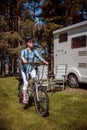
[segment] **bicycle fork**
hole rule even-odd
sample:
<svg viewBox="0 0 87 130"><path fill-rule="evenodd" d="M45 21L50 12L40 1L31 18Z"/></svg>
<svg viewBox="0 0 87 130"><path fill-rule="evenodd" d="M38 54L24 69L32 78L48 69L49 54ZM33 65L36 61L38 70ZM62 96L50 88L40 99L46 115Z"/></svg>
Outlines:
<svg viewBox="0 0 87 130"><path fill-rule="evenodd" d="M36 96L38 103L39 101L39 90L38 92L39 88L39 85L38 84L34 85L36 86Z"/></svg>

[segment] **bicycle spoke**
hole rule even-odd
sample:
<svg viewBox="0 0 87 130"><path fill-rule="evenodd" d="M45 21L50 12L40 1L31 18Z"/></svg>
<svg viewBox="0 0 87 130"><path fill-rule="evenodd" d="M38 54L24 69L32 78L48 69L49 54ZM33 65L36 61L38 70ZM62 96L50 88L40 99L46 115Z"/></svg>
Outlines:
<svg viewBox="0 0 87 130"><path fill-rule="evenodd" d="M37 90L39 91L38 94L39 100L38 102L36 97L35 102L35 104L37 113L42 116L46 116L45 115L48 111L49 102L47 93L45 93L47 92L42 89Z"/></svg>

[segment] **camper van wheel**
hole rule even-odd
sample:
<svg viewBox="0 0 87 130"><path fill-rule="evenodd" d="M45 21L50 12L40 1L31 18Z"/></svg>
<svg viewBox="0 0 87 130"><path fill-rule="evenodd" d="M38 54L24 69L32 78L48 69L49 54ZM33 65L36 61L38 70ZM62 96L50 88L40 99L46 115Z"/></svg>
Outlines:
<svg viewBox="0 0 87 130"><path fill-rule="evenodd" d="M78 88L79 87L79 83L77 78L74 74L70 74L68 77L68 85L72 88Z"/></svg>

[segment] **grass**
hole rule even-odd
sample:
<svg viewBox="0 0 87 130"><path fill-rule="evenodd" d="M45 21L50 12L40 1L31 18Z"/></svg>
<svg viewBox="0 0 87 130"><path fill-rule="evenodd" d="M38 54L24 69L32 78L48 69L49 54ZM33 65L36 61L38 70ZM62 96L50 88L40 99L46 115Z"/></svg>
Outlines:
<svg viewBox="0 0 87 130"><path fill-rule="evenodd" d="M17 91L17 87L18 81L13 77L9 78L0 78L0 130L45 130L43 129L48 130L87 130L87 90L81 89L71 89L67 87L66 90L58 92L53 93L49 93L50 106L49 107L49 116L45 117L41 117L36 113L34 105L33 107L32 105L29 109L25 110L23 108L24 106L18 102Z"/></svg>

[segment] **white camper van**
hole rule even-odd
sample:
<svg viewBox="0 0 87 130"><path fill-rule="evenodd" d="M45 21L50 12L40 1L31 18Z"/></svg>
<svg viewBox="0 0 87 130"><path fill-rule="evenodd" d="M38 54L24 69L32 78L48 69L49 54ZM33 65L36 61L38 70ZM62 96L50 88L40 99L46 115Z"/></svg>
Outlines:
<svg viewBox="0 0 87 130"><path fill-rule="evenodd" d="M60 29L53 32L54 38L54 68L56 68L56 66L60 64L64 64L67 65L67 71L66 73L68 81L70 87L79 87L80 83L87 83L87 21L83 21L85 22L81 22L77 24L76 24Z"/></svg>

